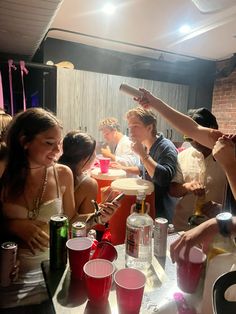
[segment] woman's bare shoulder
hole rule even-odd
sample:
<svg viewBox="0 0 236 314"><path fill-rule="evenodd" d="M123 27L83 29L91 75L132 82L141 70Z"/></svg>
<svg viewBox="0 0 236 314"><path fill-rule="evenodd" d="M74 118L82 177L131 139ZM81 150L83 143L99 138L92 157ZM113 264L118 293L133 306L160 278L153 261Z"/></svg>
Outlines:
<svg viewBox="0 0 236 314"><path fill-rule="evenodd" d="M81 184L81 188L85 189L89 189L87 190L91 189L96 190L98 189L98 185L96 180L93 178L88 176Z"/></svg>
<svg viewBox="0 0 236 314"><path fill-rule="evenodd" d="M73 180L73 175L71 170L68 166L60 164L55 164L55 166L54 166L60 180L65 181L71 180L71 177Z"/></svg>

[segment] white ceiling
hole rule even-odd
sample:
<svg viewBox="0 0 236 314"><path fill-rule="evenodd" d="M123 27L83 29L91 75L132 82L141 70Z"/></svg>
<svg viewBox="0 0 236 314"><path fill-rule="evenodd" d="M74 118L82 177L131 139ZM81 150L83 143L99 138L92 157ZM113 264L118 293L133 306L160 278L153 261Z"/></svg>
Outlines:
<svg viewBox="0 0 236 314"><path fill-rule="evenodd" d="M109 0L118 7L114 15L107 15L102 12L102 7L108 0L64 0L60 6L60 0L0 0L0 52L14 53L30 55L34 54L48 28L58 28L80 33L80 35L71 34L59 31L49 31L48 36L59 39L68 40L100 47L157 58L161 55L155 50L161 50L193 57L214 60L229 58L236 50L236 0ZM179 27L187 23L192 26L192 31L187 35L181 35L178 31ZM213 6L210 11L204 4ZM201 11L193 2L200 6Z"/></svg>

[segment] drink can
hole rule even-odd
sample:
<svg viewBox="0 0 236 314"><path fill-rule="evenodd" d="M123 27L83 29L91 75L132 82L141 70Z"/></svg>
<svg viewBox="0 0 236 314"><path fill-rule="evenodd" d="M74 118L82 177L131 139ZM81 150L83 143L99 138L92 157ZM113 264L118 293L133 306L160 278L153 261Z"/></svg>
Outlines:
<svg viewBox="0 0 236 314"><path fill-rule="evenodd" d="M6 242L1 245L0 260L0 284L2 287L6 287L10 285L11 283L11 274L13 271L16 264L17 250L17 244L14 242Z"/></svg>
<svg viewBox="0 0 236 314"><path fill-rule="evenodd" d="M67 263L67 252L66 243L68 239L68 232L69 226L68 217L64 215L59 214L57 215L53 215L50 220L50 268L53 269L58 269L65 268L65 267Z"/></svg>
<svg viewBox="0 0 236 314"><path fill-rule="evenodd" d="M96 237L97 233L95 229L90 229L87 236L92 240L96 239Z"/></svg>
<svg viewBox="0 0 236 314"><path fill-rule="evenodd" d="M71 234L72 238L79 237L86 237L87 234L86 229L86 225L85 223L80 221L77 221L72 224L72 232Z"/></svg>
<svg viewBox="0 0 236 314"><path fill-rule="evenodd" d="M138 98L143 96L143 92L136 88L127 84L123 84L125 83L121 84L119 90L133 97L134 97Z"/></svg>
<svg viewBox="0 0 236 314"><path fill-rule="evenodd" d="M168 224L168 220L160 217L155 219L154 230L154 255L157 257L165 257L166 255L167 242Z"/></svg>

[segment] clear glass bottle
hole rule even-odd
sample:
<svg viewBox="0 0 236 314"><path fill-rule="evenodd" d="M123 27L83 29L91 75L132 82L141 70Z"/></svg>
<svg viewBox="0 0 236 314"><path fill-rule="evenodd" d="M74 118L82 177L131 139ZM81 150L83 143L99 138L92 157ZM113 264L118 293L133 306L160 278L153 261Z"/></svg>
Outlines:
<svg viewBox="0 0 236 314"><path fill-rule="evenodd" d="M139 192L136 199L136 204L133 213L127 218L126 229L126 251L125 258L126 266L136 268L140 270L147 270L151 266L152 260L152 239L153 223L153 219L146 213L145 196L145 192Z"/></svg>

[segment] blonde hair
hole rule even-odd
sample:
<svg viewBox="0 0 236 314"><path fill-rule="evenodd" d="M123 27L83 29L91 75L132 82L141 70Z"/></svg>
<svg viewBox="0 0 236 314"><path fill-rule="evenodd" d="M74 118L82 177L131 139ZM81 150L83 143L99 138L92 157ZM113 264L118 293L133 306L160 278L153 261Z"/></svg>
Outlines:
<svg viewBox="0 0 236 314"><path fill-rule="evenodd" d="M7 128L10 123L12 119L12 118L9 114L5 113L3 109L0 109L0 140L1 142L4 141Z"/></svg>
<svg viewBox="0 0 236 314"><path fill-rule="evenodd" d="M141 107L135 107L137 108L130 109L126 114L126 119L128 119L133 116L135 116L139 118L142 123L146 126L151 125L153 126L152 131L152 135L155 136L157 135L157 122L156 115L150 110L145 109Z"/></svg>
<svg viewBox="0 0 236 314"><path fill-rule="evenodd" d="M104 119L99 122L99 130L101 131L106 128L113 130L115 130L119 132L120 130L120 125L117 119L113 117L109 117L105 119Z"/></svg>

